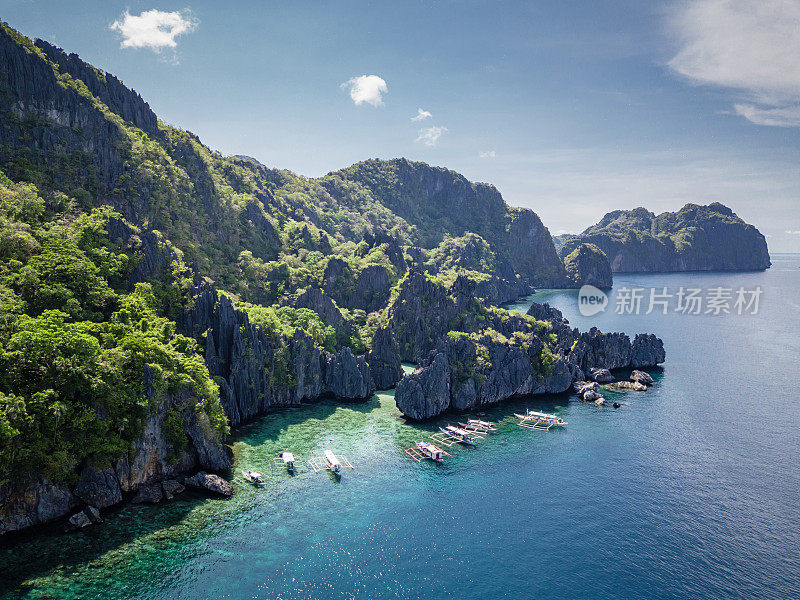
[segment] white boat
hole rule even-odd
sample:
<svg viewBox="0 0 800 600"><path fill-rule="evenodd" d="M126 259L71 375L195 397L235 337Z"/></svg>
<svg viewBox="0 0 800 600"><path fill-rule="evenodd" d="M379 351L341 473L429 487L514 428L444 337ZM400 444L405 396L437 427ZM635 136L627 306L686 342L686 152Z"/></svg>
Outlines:
<svg viewBox="0 0 800 600"><path fill-rule="evenodd" d="M280 454L280 457L288 471L293 471L295 468L295 458L292 452L285 451Z"/></svg>
<svg viewBox="0 0 800 600"><path fill-rule="evenodd" d="M424 441L417 441L416 445L420 452L426 457L432 460L436 461L443 460L445 453L442 449L434 445Z"/></svg>
<svg viewBox="0 0 800 600"><path fill-rule="evenodd" d="M515 413L515 416L520 419L520 426L538 429L549 429L552 427L558 427L567 425L566 421L554 414L546 413L538 411L533 411L528 409L525 414L519 414Z"/></svg>
<svg viewBox="0 0 800 600"><path fill-rule="evenodd" d="M475 445L476 442L467 430L449 425L446 427L439 427L440 431L450 438L462 443L469 445Z"/></svg>
<svg viewBox="0 0 800 600"><path fill-rule="evenodd" d="M264 484L263 476L259 473L251 470L242 470L241 472L243 477L248 481L255 484Z"/></svg>
<svg viewBox="0 0 800 600"><path fill-rule="evenodd" d="M334 473L340 473L343 468L354 468L347 457L343 455L337 455L331 450L324 450L323 455L309 459L308 463L315 472L319 472L325 470L329 470Z"/></svg>
<svg viewBox="0 0 800 600"><path fill-rule="evenodd" d="M339 472L341 468L341 463L337 456L330 450L325 450L323 454L329 469L334 472Z"/></svg>

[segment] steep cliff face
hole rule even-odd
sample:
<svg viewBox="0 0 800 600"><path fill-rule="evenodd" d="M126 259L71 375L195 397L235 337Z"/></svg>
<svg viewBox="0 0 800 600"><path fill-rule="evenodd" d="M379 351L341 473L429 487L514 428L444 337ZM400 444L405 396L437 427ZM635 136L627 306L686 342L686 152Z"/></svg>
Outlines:
<svg viewBox="0 0 800 600"><path fill-rule="evenodd" d="M112 461L87 463L78 469L77 482L70 484L53 482L43 474L38 480L21 483L8 482L0 486L0 535L61 519L86 506L103 509L113 506L132 496L142 488L187 475L201 468L218 472L230 468L230 460L225 441L209 424L207 415L197 409L197 399L190 391L184 390L176 393L163 395L147 419L141 435L128 454ZM181 425L183 440L170 439L166 422L172 415L176 415ZM143 377L143 385L146 397L151 398L158 395L151 382L152 374L146 366Z"/></svg>
<svg viewBox="0 0 800 600"><path fill-rule="evenodd" d="M103 204L111 205L133 224L160 231L181 249L190 253L204 273L217 277L228 276L237 252L248 248L256 257L274 259L281 239L265 208L274 201L269 189L233 163L203 146L195 135L160 124L148 104L114 77L43 41L35 43L0 22L0 113L4 127L0 128L0 168L13 179L32 181L75 197L82 209ZM236 193L241 202L230 201Z"/></svg>
<svg viewBox="0 0 800 600"><path fill-rule="evenodd" d="M327 394L346 400L363 399L371 396L375 389L369 366L363 356L353 356L349 348L343 348L336 355L326 352L304 331L297 329L290 339L277 338L259 326L253 325L245 312L236 310L228 297L220 294L212 287L206 286L195 296L193 306L185 315L181 324L185 334L197 338L205 337L205 358L210 374L215 376L220 384L223 407L232 427L248 421L276 407L297 406L304 400L311 401Z"/></svg>
<svg viewBox="0 0 800 600"><path fill-rule="evenodd" d="M90 92L102 102L113 112L148 134L154 136L159 134L157 117L140 95L127 87L114 76L103 72L82 61L76 54L68 54L44 40L38 39L34 43L50 60L58 66L61 72L70 74L74 79L83 81L87 86Z"/></svg>
<svg viewBox="0 0 800 600"><path fill-rule="evenodd" d="M57 72L46 59L43 51L27 39L2 24L0 31L0 64L4 65L0 73L0 112L4 126L0 130L0 159L8 169L9 163L17 163L22 158L35 164L48 159L69 162L74 172L70 176L83 181L91 177L93 186L98 193L107 193L122 172L124 160L117 149L122 140L118 127L104 116L88 95L82 95L68 82L59 81Z"/></svg>
<svg viewBox="0 0 800 600"><path fill-rule="evenodd" d="M397 386L395 398L398 407L405 416L417 420L432 418L450 409L465 411L475 409L511 398L546 393L558 393L567 390L574 380L582 378L583 374L576 365L562 358L557 358L545 368L541 363L543 344L534 334L518 344L494 340L488 335L442 339L434 352L411 374L404 377Z"/></svg>
<svg viewBox="0 0 800 600"><path fill-rule="evenodd" d="M656 215L643 208L626 211L614 211L605 215L600 222L566 241L560 251L565 258L583 243L593 243L606 254L614 272L656 272L721 270L725 271L762 270L771 266L765 238L754 226L747 224L721 203L713 203L707 206L687 204L679 212Z"/></svg>
<svg viewBox="0 0 800 600"><path fill-rule="evenodd" d="M501 332L497 329L482 330L472 334L453 332L440 339L436 347L412 374L407 375L398 383L395 395L397 406L406 417L418 420L434 417L447 410L471 410L515 397L566 391L575 382L581 380L594 368L613 369L624 367L652 367L665 361L665 353L662 341L652 334L637 335L633 342L624 333L604 333L594 328L585 334L571 328L560 312L545 305L533 304L528 315L549 324L548 328L531 331L527 322L518 318L505 319L505 330Z"/></svg>
<svg viewBox="0 0 800 600"><path fill-rule="evenodd" d="M426 357L436 346L439 339L451 330L473 331L477 329L477 322L485 311L475 296L475 282L465 277L459 277L449 289L437 282L421 271L410 271L406 279L401 283L397 297L390 305L388 311L388 328L394 333L401 360L416 363Z"/></svg>
<svg viewBox="0 0 800 600"><path fill-rule="evenodd" d="M388 325L377 329L372 341L372 345L367 355L367 362L369 363L374 383L378 389L391 389L402 377L402 368L399 347L394 333Z"/></svg>

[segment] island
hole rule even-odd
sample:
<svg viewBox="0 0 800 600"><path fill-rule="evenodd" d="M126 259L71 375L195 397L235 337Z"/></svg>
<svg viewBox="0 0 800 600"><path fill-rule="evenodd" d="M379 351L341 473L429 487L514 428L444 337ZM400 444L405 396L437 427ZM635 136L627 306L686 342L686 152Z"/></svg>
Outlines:
<svg viewBox="0 0 800 600"><path fill-rule="evenodd" d="M574 331L552 308L535 304L527 316L506 311L498 306L542 287L611 286L610 273L600 245L581 244L560 259L548 230L532 210L508 206L495 186L473 182L450 170L404 159L368 160L318 178L306 178L241 155L225 156L206 147L195 134L164 124L141 97L113 76L42 40L33 41L0 22L0 299L0 535L52 522L78 529L102 519L102 512L123 502L157 503L170 500L189 486L225 497L233 490L221 475L231 467L230 429L274 410L328 397L349 402L370 398L376 390L397 387L397 408L410 419L426 419L447 410L466 410L516 396L581 388L596 369L654 366L666 360L663 345L654 335ZM403 376L403 361L419 365L414 373Z"/></svg>

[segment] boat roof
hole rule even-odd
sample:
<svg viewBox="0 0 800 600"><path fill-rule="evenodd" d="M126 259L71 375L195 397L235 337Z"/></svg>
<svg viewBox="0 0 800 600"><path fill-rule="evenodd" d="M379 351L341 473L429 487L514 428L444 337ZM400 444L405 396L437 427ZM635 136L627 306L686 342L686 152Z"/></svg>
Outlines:
<svg viewBox="0 0 800 600"><path fill-rule="evenodd" d="M538 417L547 418L558 419L557 415L551 414L546 413L538 411L534 411L528 410L527 413L528 416L534 416Z"/></svg>

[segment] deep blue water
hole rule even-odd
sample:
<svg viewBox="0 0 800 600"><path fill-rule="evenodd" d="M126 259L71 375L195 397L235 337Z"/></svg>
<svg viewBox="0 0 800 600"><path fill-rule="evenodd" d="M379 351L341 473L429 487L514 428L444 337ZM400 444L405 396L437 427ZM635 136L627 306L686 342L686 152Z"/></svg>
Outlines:
<svg viewBox="0 0 800 600"><path fill-rule="evenodd" d="M391 394L379 394L367 403L342 406L325 403L273 414L236 432L236 466L268 470L267 459L286 447L308 458L331 446L348 456L356 468L335 481L329 474L276 475L259 491L236 479L237 495L228 501L192 497L158 507L128 506L108 516L104 524L74 535L40 535L0 547L0 598L223 598L238 599L529 598L800 598L800 397L796 377L800 354L800 256L778 255L767 273L616 275L615 290L625 287L763 287L758 315L616 315L613 309L589 319L577 314L576 291L543 291L536 296L560 308L575 326L628 332L653 331L664 339L668 360L648 392L620 394L621 409L584 404L570 394L503 404L484 413L501 428L474 449L456 448L445 465L416 464L402 450L437 426L407 424L396 411ZM512 412L528 405L557 412L570 423L562 431L540 432L517 427Z"/></svg>

